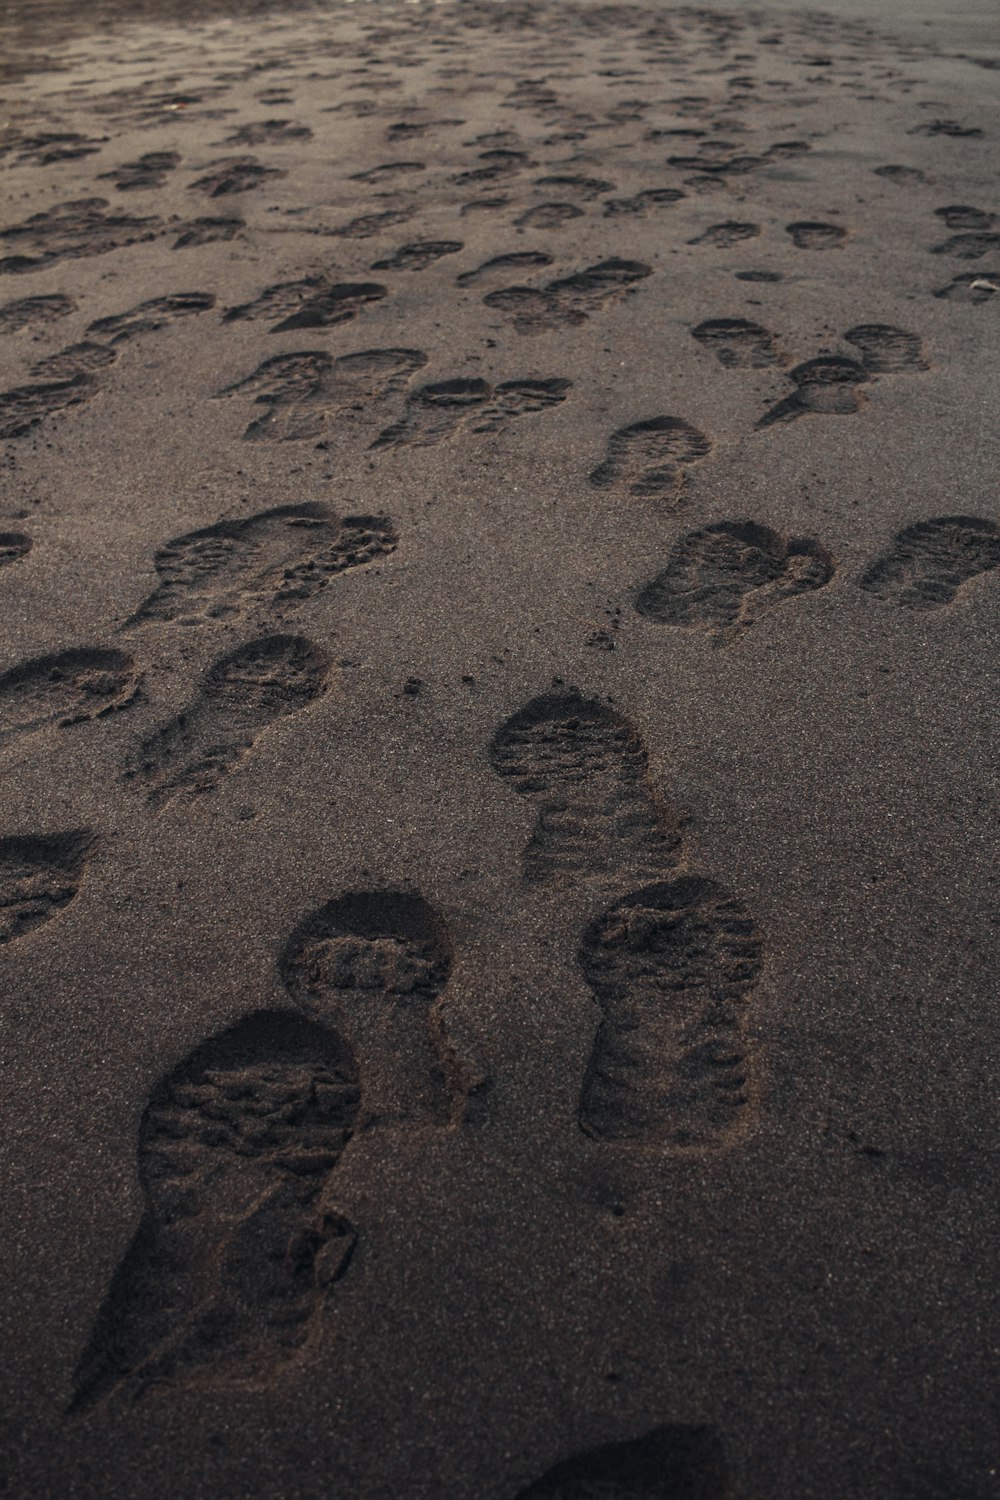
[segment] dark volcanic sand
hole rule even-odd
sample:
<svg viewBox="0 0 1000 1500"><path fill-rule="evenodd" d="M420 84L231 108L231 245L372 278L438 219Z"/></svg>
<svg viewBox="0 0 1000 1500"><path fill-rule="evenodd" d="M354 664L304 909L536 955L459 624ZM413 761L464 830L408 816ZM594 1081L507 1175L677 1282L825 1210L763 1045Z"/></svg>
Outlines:
<svg viewBox="0 0 1000 1500"><path fill-rule="evenodd" d="M386 4L337 7L19 6L5 19L0 242L0 757L0 992L4 1086L3 1494L25 1500L517 1500L983 1500L1000 1494L1000 1236L996 714L1000 576L997 413L1000 246L996 27L980 5L865 20L860 3L830 15L595 5Z"/></svg>

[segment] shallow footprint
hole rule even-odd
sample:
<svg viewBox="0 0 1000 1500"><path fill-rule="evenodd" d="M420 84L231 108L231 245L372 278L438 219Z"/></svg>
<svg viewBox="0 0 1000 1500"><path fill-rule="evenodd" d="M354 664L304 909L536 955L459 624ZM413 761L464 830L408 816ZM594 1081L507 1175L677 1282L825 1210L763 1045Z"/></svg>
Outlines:
<svg viewBox="0 0 1000 1500"><path fill-rule="evenodd" d="M359 1098L357 1067L350 1048L335 1031L287 1012L264 1011L248 1016L196 1049L155 1087L139 1129L138 1164L146 1211L113 1280L78 1368L72 1412L83 1410L119 1391L133 1402L154 1388L234 1382L263 1387L289 1362L307 1352L319 1336L332 1285L346 1269L356 1236L345 1218L322 1208L323 1189L353 1131Z"/></svg>
<svg viewBox="0 0 1000 1500"><path fill-rule="evenodd" d="M464 1100L437 1003L452 969L451 946L446 926L438 913L419 895L381 890L351 893L331 901L307 918L290 937L280 961L281 977L293 1002L310 1016L335 1025L351 1042L366 1083L358 1129L378 1123L423 1120L443 1127L452 1121Z"/></svg>
<svg viewBox="0 0 1000 1500"><path fill-rule="evenodd" d="M0 945L11 942L47 922L77 895L88 858L96 842L88 829L56 834L0 838Z"/></svg>
<svg viewBox="0 0 1000 1500"><path fill-rule="evenodd" d="M742 1033L748 998L761 972L760 941L743 906L714 883L693 875L649 886L619 900L587 927L578 960L602 1013L582 1089L579 1118L582 1131L600 1141L666 1148L720 1147L729 1143L744 1121L751 1098L749 1047Z"/></svg>
<svg viewBox="0 0 1000 1500"><path fill-rule="evenodd" d="M27 534L16 532L0 532L0 567L6 566L22 559L30 552L32 545L31 539Z"/></svg>
<svg viewBox="0 0 1000 1500"><path fill-rule="evenodd" d="M691 329L693 337L710 351L726 368L760 368L782 364L783 360L775 345L773 335L759 324L743 319L717 319L704 322Z"/></svg>
<svg viewBox="0 0 1000 1500"><path fill-rule="evenodd" d="M103 716L130 705L138 692L141 675L130 655L112 648L77 648L32 659L13 668L0 677L0 743L47 725L67 726Z"/></svg>
<svg viewBox="0 0 1000 1500"><path fill-rule="evenodd" d="M684 481L684 468L706 456L712 447L711 440L682 419L670 416L656 416L617 430L610 437L605 458L589 475L590 483L599 488L621 485L631 494L668 500L674 508L680 502Z"/></svg>
<svg viewBox="0 0 1000 1500"><path fill-rule="evenodd" d="M660 1426L638 1439L601 1446L582 1452L556 1465L519 1493L517 1500L728 1500L731 1494L721 1440L712 1426Z"/></svg>
<svg viewBox="0 0 1000 1500"><path fill-rule="evenodd" d="M408 399L402 417L382 432L370 446L373 450L411 445L433 446L466 429L476 433L501 432L516 418L562 403L571 387L571 382L561 378L507 381L494 388L482 378L456 378L420 387Z"/></svg>
<svg viewBox="0 0 1000 1500"><path fill-rule="evenodd" d="M852 326L843 337L861 351L861 359L865 369L871 373L902 373L929 369L929 364L920 339L917 335L890 325L874 324Z"/></svg>
<svg viewBox="0 0 1000 1500"><path fill-rule="evenodd" d="M149 621L181 620L185 623L231 616L257 603L278 609L296 605L318 593L336 575L393 553L397 543L396 531L388 518L355 516L337 520L324 506L309 503L275 508L241 521L229 520L177 537L156 552L153 563L161 582L130 619L129 626Z"/></svg>
<svg viewBox="0 0 1000 1500"><path fill-rule="evenodd" d="M490 753L494 769L537 805L537 822L524 854L524 878L531 882L611 881L659 876L675 865L680 838L677 818L660 803L649 782L647 754L638 733L622 715L597 700L572 692L539 696L509 718L493 738Z"/></svg>
<svg viewBox="0 0 1000 1500"><path fill-rule="evenodd" d="M636 601L637 611L656 622L710 633L719 641L735 638L736 632L751 625L762 610L783 599L823 587L833 575L834 566L828 551L811 538L790 538L748 519L718 523L689 532L675 544L666 568L641 590Z"/></svg>
<svg viewBox="0 0 1000 1500"><path fill-rule="evenodd" d="M688 241L689 245L707 245L719 248L728 248L760 235L760 226L754 223L738 221L727 221L709 227L698 236Z"/></svg>
<svg viewBox="0 0 1000 1500"><path fill-rule="evenodd" d="M153 806L159 807L176 795L192 795L212 790L246 756L262 732L271 724L298 711L326 690L330 663L318 648L301 636L275 635L255 640L217 661L209 670L196 697L181 714L150 736L141 746L135 762L125 776L139 782Z"/></svg>
<svg viewBox="0 0 1000 1500"><path fill-rule="evenodd" d="M873 561L859 580L860 587L886 601L914 610L927 610L940 607L954 601L963 585L981 574L1000 568L1000 525L984 519L962 515L936 518L914 524L898 533L887 551Z"/></svg>
<svg viewBox="0 0 1000 1500"><path fill-rule="evenodd" d="M813 250L825 250L842 246L847 238L847 231L838 225L811 221L799 221L786 226L786 231L797 248Z"/></svg>

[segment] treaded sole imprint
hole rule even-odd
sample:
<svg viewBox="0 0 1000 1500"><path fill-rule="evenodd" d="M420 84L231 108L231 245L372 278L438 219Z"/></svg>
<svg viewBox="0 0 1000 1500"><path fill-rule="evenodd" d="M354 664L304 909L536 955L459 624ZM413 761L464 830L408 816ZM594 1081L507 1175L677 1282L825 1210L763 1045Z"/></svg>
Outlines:
<svg viewBox="0 0 1000 1500"><path fill-rule="evenodd" d="M761 611L782 600L823 587L833 575L834 567L828 551L812 538L788 537L749 519L722 522L689 532L676 542L665 569L640 590L635 603L639 613L659 623L704 631L723 641L752 624Z"/></svg>
<svg viewBox="0 0 1000 1500"><path fill-rule="evenodd" d="M338 574L389 555L396 548L397 536L391 521L381 517L351 516L338 521L325 506L307 503L273 508L243 520L226 520L171 540L155 554L154 565L161 582L127 624L179 620L185 623L229 617L257 604L279 609L294 606L314 596Z"/></svg>
<svg viewBox="0 0 1000 1500"><path fill-rule="evenodd" d="M77 895L88 858L96 840L88 829L55 834L0 838L0 945L11 942L47 922Z"/></svg>
<svg viewBox="0 0 1000 1500"><path fill-rule="evenodd" d="M670 1425L658 1427L636 1440L607 1444L581 1452L559 1463L520 1492L516 1500L730 1500L732 1492L728 1480L722 1442L715 1427Z"/></svg>
<svg viewBox="0 0 1000 1500"><path fill-rule="evenodd" d="M586 928L578 959L602 1012L581 1095L579 1122L585 1133L600 1141L675 1148L722 1147L738 1132L752 1099L749 1056L742 1026L749 996L761 972L760 945L745 909L723 889L700 877L684 876L671 882L651 885L619 900Z"/></svg>
<svg viewBox="0 0 1000 1500"><path fill-rule="evenodd" d="M678 417L663 415L643 420L617 430L611 434L604 459L589 475L591 485L598 488L622 487L635 496L659 498L674 508L681 502L684 485L684 469L707 455L712 447L711 439Z"/></svg>
<svg viewBox="0 0 1000 1500"><path fill-rule="evenodd" d="M443 1029L438 1001L450 973L452 956L447 928L439 914L419 895L383 890L349 893L326 903L303 922L290 937L280 961L281 977L294 1004L310 1016L333 1024L351 1041L365 1080L364 1110L357 1127L400 1121L448 1125L461 1109L462 1090Z"/></svg>
<svg viewBox="0 0 1000 1500"><path fill-rule="evenodd" d="M186 709L145 741L125 776L138 782L155 808L178 795L192 795L212 790L247 755L260 735L272 724L300 710L326 690L329 668L328 658L314 645L302 636L272 635L253 641L217 661L207 672L199 692Z"/></svg>
<svg viewBox="0 0 1000 1500"><path fill-rule="evenodd" d="M130 655L112 648L78 648L33 659L19 665L0 676L0 741L49 725L66 726L104 716L127 706L134 700L142 677Z"/></svg>
<svg viewBox="0 0 1000 1500"><path fill-rule="evenodd" d="M649 783L647 754L638 733L622 715L601 702L573 692L539 696L508 719L493 738L490 757L497 773L512 779L516 791L532 800L537 809L536 824L524 854L524 877L531 882L569 883L657 877L675 866L680 838L676 817L660 804Z"/></svg>
<svg viewBox="0 0 1000 1500"><path fill-rule="evenodd" d="M117 1392L134 1401L156 1388L235 1382L263 1388L317 1340L333 1284L345 1271L356 1238L351 1224L322 1204L323 1189L352 1133L359 1102L358 1073L351 1049L335 1031L292 1014L265 1010L245 1018L195 1049L153 1091L139 1130L138 1167L146 1208L138 1230L116 1273L77 1371L73 1411L81 1411Z"/></svg>
<svg viewBox="0 0 1000 1500"><path fill-rule="evenodd" d="M900 531L886 552L872 562L858 581L862 588L882 599L908 609L925 611L953 603L963 586L979 575L1000 568L1000 526L989 520L965 516L946 516L919 522Z"/></svg>

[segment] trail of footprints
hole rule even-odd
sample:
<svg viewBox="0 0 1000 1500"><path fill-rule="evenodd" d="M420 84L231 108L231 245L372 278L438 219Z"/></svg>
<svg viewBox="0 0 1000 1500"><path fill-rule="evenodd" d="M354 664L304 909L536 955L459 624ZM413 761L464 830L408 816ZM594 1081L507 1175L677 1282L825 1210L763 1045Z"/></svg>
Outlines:
<svg viewBox="0 0 1000 1500"><path fill-rule="evenodd" d="M336 1201L337 1164L367 1129L450 1130L469 1110L468 1077L447 1036L442 1005L454 958L444 918L414 893L362 890L330 899L293 931L278 961L288 1007L252 1012L196 1046L153 1088L139 1129L138 1168L145 1204L142 1221L113 1278L77 1372L73 1411L113 1398L134 1401L161 1387L233 1381L263 1387L316 1346L361 1232ZM590 1150L712 1151L735 1143L757 1108L760 1063L749 1040L748 1014L764 972L763 944L752 917L731 891L689 868L679 813L663 798L638 729L620 712L595 698L571 691L534 698L499 727L488 749L492 767L526 807L525 890L588 904L575 959L590 1001L591 1047L578 1092L577 1125ZM286 623L340 573L387 559L399 544L392 521L301 503L207 526L166 541L153 558L157 584L123 627L131 644L157 626L203 626L250 616L254 637L213 660L183 710L138 741L124 774L153 810L216 790L274 725L310 709L334 680L326 652ZM464 434L490 434L564 402L572 383L560 377L416 380L430 361L422 350L391 347L336 354L325 348L276 353L217 395L253 402L247 441L323 440L334 422L360 426L370 451L431 446ZM836 565L822 543L739 517L676 535L661 567L632 600L641 619L729 645L772 608L825 588ZM856 413L875 379L929 368L919 336L887 324L859 324L842 335L851 353L826 351L793 366L774 333L745 317L706 319L690 333L725 370L786 372L791 388L762 414L761 430L809 416ZM626 188L564 169L526 178L537 165L515 132L499 132L452 184L486 194L458 210L504 215L513 229L556 233L591 212L624 225L676 206L687 194L675 187ZM454 277L519 336L575 329L630 296L652 272L645 262L615 257L541 281L555 261L548 248L504 251ZM99 646L50 652L0 675L0 748L27 735L98 721L143 700L142 669L128 649ZM721 1444L711 1428L668 1427L559 1462L521 1492L521 1498L581 1494L723 1497L728 1491ZM948 607L974 579L1000 568L1000 526L972 516L940 516L904 527L855 580L864 594L912 612ZM175 249L233 238L245 227L235 215L170 222L91 198L65 203L0 232L0 269L17 274L171 235ZM92 399L124 342L215 304L211 293L164 296L88 325L82 338L31 366L31 384L0 394L0 437L20 437L49 415ZM613 430L588 477L593 488L678 510L713 440L682 418L661 413ZM0 944L38 930L75 899L98 840L89 830L0 839ZM271 334L330 329L374 315L390 288L355 268L341 277L318 271L275 283L221 313L222 323L257 321ZM696 129L669 131L699 143L667 161L697 195L809 149L805 142L781 142L755 154ZM354 175L365 211L326 232L353 246L417 217L400 188L428 170L423 162L397 160ZM192 164L187 190L214 198L245 194L287 174L248 155ZM1000 246L992 215L964 204L935 210L952 236L931 252L974 261ZM420 273L465 249L461 239L411 239L365 264L372 273ZM550 87L529 79L515 85L501 108L532 112L571 139L584 120ZM178 151L150 151L99 174L120 193L155 189L181 166ZM23 297L0 307L0 334L45 328L77 310L66 294ZM219 147L248 148L309 139L309 128L272 118L236 128ZM803 219L784 226L795 251L840 251L851 237L844 226ZM687 245L729 252L760 237L760 224L727 219L704 228ZM21 160L71 160L101 147L77 135L24 141ZM992 296L991 272L958 275L935 296L980 302ZM16 530L0 534L0 567L25 563L32 539ZM919 180L915 168L876 168L887 183ZM405 121L388 129L392 141L432 129ZM608 119L640 119L646 104L636 99ZM780 279L780 273L739 271L741 279Z"/></svg>

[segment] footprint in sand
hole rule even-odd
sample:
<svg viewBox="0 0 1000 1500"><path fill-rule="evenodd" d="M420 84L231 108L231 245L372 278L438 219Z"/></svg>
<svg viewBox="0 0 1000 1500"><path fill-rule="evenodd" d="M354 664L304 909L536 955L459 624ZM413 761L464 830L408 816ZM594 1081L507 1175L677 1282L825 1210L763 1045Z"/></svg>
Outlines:
<svg viewBox="0 0 1000 1500"><path fill-rule="evenodd" d="M623 715L598 701L573 692L537 697L506 721L493 738L490 753L493 768L536 806L536 823L524 856L524 878L531 883L608 883L659 878L677 864L680 837L677 817L662 805L649 782L647 754L638 733Z"/></svg>
<svg viewBox="0 0 1000 1500"><path fill-rule="evenodd" d="M760 941L742 905L710 881L686 874L670 882L649 885L618 900L592 922L583 935L578 961L602 1014L582 1088L579 1119L584 1132L599 1141L665 1148L708 1148L728 1145L743 1123L752 1100L744 1025L749 996L761 973Z"/></svg>
<svg viewBox="0 0 1000 1500"><path fill-rule="evenodd" d="M115 169L98 175L100 180L109 180L114 182L118 191L142 190L163 187L166 183L167 175L179 166L181 158L179 153L171 151L145 153L135 161L125 163Z"/></svg>
<svg viewBox="0 0 1000 1500"><path fill-rule="evenodd" d="M491 258L474 269L460 274L456 279L456 284L464 287L507 275L512 272L547 267L553 263L553 258L549 253L533 251L507 253Z"/></svg>
<svg viewBox="0 0 1000 1500"><path fill-rule="evenodd" d="M976 304L992 301L1000 290L1000 269L993 272L972 272L959 275L948 284L933 294L938 299L946 298Z"/></svg>
<svg viewBox="0 0 1000 1500"><path fill-rule="evenodd" d="M551 202L537 205L520 214L514 221L514 225L519 228L552 229L559 228L571 221L584 216L584 210L574 203Z"/></svg>
<svg viewBox="0 0 1000 1500"><path fill-rule="evenodd" d="M692 328L692 336L713 354L722 366L729 368L760 368L778 365L785 361L777 348L772 334L760 325L747 319L711 319Z"/></svg>
<svg viewBox="0 0 1000 1500"><path fill-rule="evenodd" d="M0 945L14 941L47 922L76 896L96 841L89 829L54 834L0 838Z"/></svg>
<svg viewBox="0 0 1000 1500"><path fill-rule="evenodd" d="M250 375L219 391L218 398L245 393L252 394L256 403L267 408L263 414L250 423L243 435L246 441L294 441L320 437L331 419L348 412L364 414L369 406L386 401L404 387L418 370L427 364L427 355L420 350L392 348L361 351L336 357L322 350L282 354L265 360Z"/></svg>
<svg viewBox="0 0 1000 1500"><path fill-rule="evenodd" d="M1000 233L971 232L954 235L946 241L932 248L931 253L951 256L962 259L980 259L987 255L1000 250Z"/></svg>
<svg viewBox="0 0 1000 1500"><path fill-rule="evenodd" d="M76 305L68 296L61 294L47 294L19 299L0 306L0 333L13 333L29 327L43 326L68 315L76 310Z"/></svg>
<svg viewBox="0 0 1000 1500"><path fill-rule="evenodd" d="M0 394L0 439L23 436L46 418L69 407L90 400L100 389L99 374L117 362L120 346L141 334L155 330L180 317L208 310L216 303L213 294L193 292L152 299L121 314L96 320L86 329L87 338L39 361L30 369L36 383Z"/></svg>
<svg viewBox="0 0 1000 1500"><path fill-rule="evenodd" d="M844 338L860 350L863 367L870 373L903 373L929 369L929 364L920 339L917 335L890 325L878 324L862 324L845 331Z"/></svg>
<svg viewBox="0 0 1000 1500"><path fill-rule="evenodd" d="M226 520L168 541L153 557L160 583L127 623L129 627L149 621L179 621L185 624L229 617L257 604L276 609L293 607L317 594L338 574L389 555L396 549L397 535L389 519L377 517L346 517L340 521L323 505L309 503L274 508L243 520Z"/></svg>
<svg viewBox="0 0 1000 1500"><path fill-rule="evenodd" d="M825 250L842 247L847 238L847 231L840 226L816 221L800 221L786 225L786 230L796 248L811 250Z"/></svg>
<svg viewBox="0 0 1000 1500"><path fill-rule="evenodd" d="M139 1174L146 1204L143 1219L110 1287L78 1370L74 1412L116 1395L135 1402L154 1387L235 1384L263 1389L312 1350L322 1335L324 1316L358 1239L355 1228L329 1201L330 1178L351 1138L378 1125L442 1128L461 1119L468 1092L442 1025L439 1002L451 969L451 944L444 921L422 897L390 891L354 892L326 903L295 929L280 960L281 977L298 1012L265 1010L245 1018L197 1048L156 1086L139 1129Z"/></svg>
<svg viewBox="0 0 1000 1500"><path fill-rule="evenodd" d="M824 587L834 574L834 564L827 550L811 538L788 537L750 520L735 520L699 528L678 539L665 568L638 592L636 611L655 622L706 633L719 644L735 639L738 633L752 625L761 612L786 599Z"/></svg>
<svg viewBox="0 0 1000 1500"><path fill-rule="evenodd" d="M269 179L283 178L288 174L282 169L265 166L252 156L222 159L209 164L210 171L190 184L191 189L200 191L213 198L251 191Z"/></svg>
<svg viewBox="0 0 1000 1500"><path fill-rule="evenodd" d="M995 215L970 205L948 205L935 210L935 216L943 219L947 227L953 229L982 231L989 230L995 221Z"/></svg>
<svg viewBox="0 0 1000 1500"><path fill-rule="evenodd" d="M323 1203L327 1182L354 1130L359 1104L358 1069L351 1048L335 1030L290 1013L264 1010L243 1019L195 1049L155 1087L139 1127L138 1172L146 1207L138 1229L116 1272L77 1370L73 1413L116 1395L134 1402L154 1388L233 1382L263 1388L289 1363L307 1354L322 1332L323 1316L336 1282L346 1269L357 1237L349 1221Z"/></svg>
<svg viewBox="0 0 1000 1500"><path fill-rule="evenodd" d="M197 694L184 711L144 741L125 777L136 782L156 809L177 796L190 796L213 790L246 757L261 734L279 720L300 711L327 689L330 663L318 648L301 636L275 635L255 640L220 659L208 670Z"/></svg>
<svg viewBox="0 0 1000 1500"><path fill-rule="evenodd" d="M31 538L23 533L12 531L8 532L0 532L0 568L12 564L26 557L32 546Z"/></svg>
<svg viewBox="0 0 1000 1500"><path fill-rule="evenodd" d="M712 445L710 439L682 419L670 416L656 416L616 430L609 439L605 459L589 474L590 483L597 488L620 487L630 494L658 499L668 503L671 509L677 508L683 495L685 469L708 455Z"/></svg>
<svg viewBox="0 0 1000 1500"><path fill-rule="evenodd" d="M587 268L583 271L551 282L541 288L511 287L488 293L483 300L485 305L509 314L518 333L533 334L582 323L591 315L625 296L638 282L651 274L651 267L641 262L613 258Z"/></svg>
<svg viewBox="0 0 1000 1500"><path fill-rule="evenodd" d="M227 309L223 316L223 322L260 319L271 322L273 333L313 327L332 327L354 320L364 306L385 299L388 288L378 283L334 283L321 274L294 281L275 284L267 287L254 301Z"/></svg>
<svg viewBox="0 0 1000 1500"><path fill-rule="evenodd" d="M443 240L437 241L427 240L410 242L401 246L388 258L376 261L370 269L377 270L389 270L422 271L441 258L458 253L464 248L463 242L452 240Z"/></svg>
<svg viewBox="0 0 1000 1500"><path fill-rule="evenodd" d="M823 356L797 365L788 372L797 389L767 411L756 425L757 431L779 423L787 423L807 414L828 415L851 415L862 407L864 398L857 388L869 378L863 365L848 358Z"/></svg>
<svg viewBox="0 0 1000 1500"><path fill-rule="evenodd" d="M104 716L126 707L134 701L141 682L141 674L130 655L112 648L76 648L28 660L0 676L0 745L33 731L50 725L64 727Z"/></svg>
<svg viewBox="0 0 1000 1500"><path fill-rule="evenodd" d="M859 324L848 330L843 337L859 351L860 360L836 356L822 356L795 366L789 374L797 389L769 410L755 425L760 429L808 414L852 414L860 409L865 399L858 387L873 375L913 373L931 368L920 338L911 332L886 324Z"/></svg>
<svg viewBox="0 0 1000 1500"><path fill-rule="evenodd" d="M364 1082L357 1129L391 1121L447 1126L462 1116L466 1099L451 1045L445 1035L439 1002L452 965L451 944L444 921L420 895L380 890L351 893L330 901L300 924L289 940L280 961L281 977L294 1004L310 1017L335 1026L350 1042Z"/></svg>
<svg viewBox="0 0 1000 1500"><path fill-rule="evenodd" d="M714 1427L673 1425L658 1427L638 1439L592 1448L560 1462L520 1492L516 1500L729 1500L731 1490L721 1441Z"/></svg>
<svg viewBox="0 0 1000 1500"><path fill-rule="evenodd" d="M1000 567L1000 526L988 520L965 516L946 516L917 523L899 531L888 549L871 563L859 580L860 587L884 600L912 610L929 610L953 603L963 586L975 578Z"/></svg>
<svg viewBox="0 0 1000 1500"><path fill-rule="evenodd" d="M605 217L645 216L648 212L661 207L668 207L687 196L679 189L661 188L643 190L628 198L610 199L603 204L603 212Z"/></svg>
<svg viewBox="0 0 1000 1500"><path fill-rule="evenodd" d="M751 222L727 221L710 226L699 235L688 241L689 245L697 246L702 245L718 248L729 248L760 235L760 226Z"/></svg>
<svg viewBox="0 0 1000 1500"><path fill-rule="evenodd" d="M546 410L564 401L572 383L560 378L506 381L495 387L482 379L457 378L423 386L408 397L402 418L382 432L370 446L373 450L406 446L433 446L465 430L475 433L500 433L512 422L525 415Z"/></svg>

